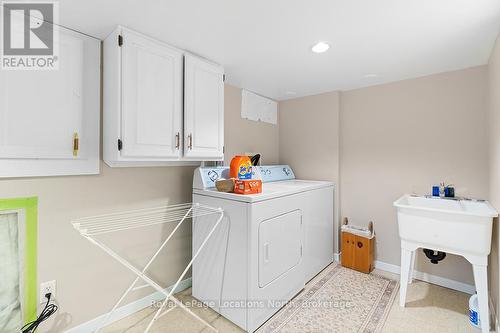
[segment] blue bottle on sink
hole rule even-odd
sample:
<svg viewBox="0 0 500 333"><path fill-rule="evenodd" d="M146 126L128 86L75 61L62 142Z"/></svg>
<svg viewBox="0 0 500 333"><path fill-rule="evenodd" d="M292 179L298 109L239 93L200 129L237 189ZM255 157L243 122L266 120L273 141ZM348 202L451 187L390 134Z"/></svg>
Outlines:
<svg viewBox="0 0 500 333"><path fill-rule="evenodd" d="M432 195L438 197L439 197L439 191L440 193L439 186L433 186L432 189Z"/></svg>

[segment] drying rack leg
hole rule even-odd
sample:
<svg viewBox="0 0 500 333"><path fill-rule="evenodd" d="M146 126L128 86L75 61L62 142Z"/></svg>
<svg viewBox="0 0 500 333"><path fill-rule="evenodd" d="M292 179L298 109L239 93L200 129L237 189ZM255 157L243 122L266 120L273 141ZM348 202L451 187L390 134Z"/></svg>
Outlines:
<svg viewBox="0 0 500 333"><path fill-rule="evenodd" d="M209 323L202 318L200 317L191 310L188 308L180 301L174 296L167 298L172 301L178 306L187 312L196 319L215 332L219 331ZM165 299L162 304L162 306L158 309L153 318L148 325L144 333L148 333L155 321L161 317L160 313L162 312L164 308L168 301ZM162 313L166 314L172 309L169 309Z"/></svg>
<svg viewBox="0 0 500 333"><path fill-rule="evenodd" d="M163 249L174 234L186 219L186 218L191 212L193 208L190 208L184 215L180 221L154 254L147 263L141 272L143 274L145 273L152 263ZM100 331L102 327L104 327L114 312L121 303L132 289L139 279L137 276L135 279L125 292L115 304L110 312L109 311L102 323L98 327L95 332L96 333Z"/></svg>
<svg viewBox="0 0 500 333"><path fill-rule="evenodd" d="M210 231L181 275L173 287L168 293L159 285L145 274L145 272L161 251L188 215L190 213L187 213L145 266L141 271L120 256L110 248L91 237L85 236L89 241L99 247L127 268L137 275L136 279L134 281L120 298L113 308L108 314L103 322L96 331L97 333L109 319L109 318L140 278L143 280L149 285L166 296L166 297L159 310L158 310L146 329L145 332L149 331L152 325L159 317L161 312L169 300L171 300L178 306L187 312L199 321L217 333L219 331L188 308L173 295L181 281L184 277L196 258L197 258L203 248L222 220L223 216L223 210L222 212L214 226Z"/></svg>
<svg viewBox="0 0 500 333"><path fill-rule="evenodd" d="M216 332L218 332L218 330L197 315L175 298L172 294L176 289L179 284L182 280L192 265L194 261L199 255L211 236L215 231L222 220L224 214L222 214L212 228L208 234L205 239L197 250L181 275L178 279L170 292L167 296L165 300L159 310L158 310L148 326L145 332L146 333L148 332L152 325L159 317L162 310L163 310L169 299L172 299L178 305L189 313L194 317Z"/></svg>

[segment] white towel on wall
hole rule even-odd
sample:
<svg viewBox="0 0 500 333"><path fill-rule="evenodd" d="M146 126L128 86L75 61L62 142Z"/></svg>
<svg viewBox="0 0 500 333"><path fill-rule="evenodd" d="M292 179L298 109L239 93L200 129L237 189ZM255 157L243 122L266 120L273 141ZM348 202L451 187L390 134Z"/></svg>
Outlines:
<svg viewBox="0 0 500 333"><path fill-rule="evenodd" d="M0 332L18 332L22 324L21 294L20 279L20 269L19 232L18 217L16 213L10 213L8 214L0 214Z"/></svg>

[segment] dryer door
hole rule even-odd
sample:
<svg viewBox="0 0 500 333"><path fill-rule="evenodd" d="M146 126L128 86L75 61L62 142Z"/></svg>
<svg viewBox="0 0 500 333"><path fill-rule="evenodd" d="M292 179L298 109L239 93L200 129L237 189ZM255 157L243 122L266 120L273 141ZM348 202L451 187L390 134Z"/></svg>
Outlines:
<svg viewBox="0 0 500 333"><path fill-rule="evenodd" d="M302 255L302 217L300 209L294 211L273 217L262 221L259 226L259 287L263 288L298 265L299 265Z"/></svg>
<svg viewBox="0 0 500 333"><path fill-rule="evenodd" d="M250 204L249 215L249 245L248 298L249 302L247 331L252 332L260 326L304 288L305 278L304 261L302 255L302 249L305 231L302 221L304 196L300 193L287 196L276 198Z"/></svg>

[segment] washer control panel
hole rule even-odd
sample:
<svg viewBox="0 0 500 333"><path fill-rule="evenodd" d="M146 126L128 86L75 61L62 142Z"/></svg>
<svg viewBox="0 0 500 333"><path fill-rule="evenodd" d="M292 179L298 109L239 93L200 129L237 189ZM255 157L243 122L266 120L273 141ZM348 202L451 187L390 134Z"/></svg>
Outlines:
<svg viewBox="0 0 500 333"><path fill-rule="evenodd" d="M288 180L295 179L294 173L291 168L287 165L273 165L269 166L260 166L261 178L263 182L270 182Z"/></svg>
<svg viewBox="0 0 500 333"><path fill-rule="evenodd" d="M229 179L229 166L224 166L222 167L200 167L196 169L193 181L193 188L200 189L212 188L215 187L215 182L219 179ZM289 165L271 165L267 166L257 166L252 168L252 179L262 179L263 183L270 182L296 179L292 170Z"/></svg>

